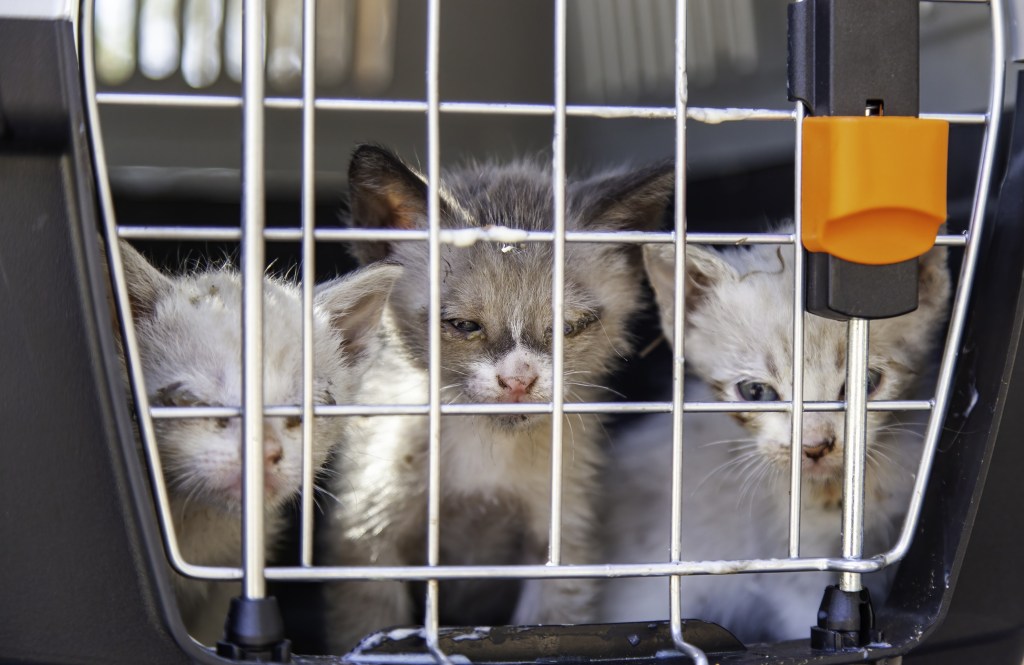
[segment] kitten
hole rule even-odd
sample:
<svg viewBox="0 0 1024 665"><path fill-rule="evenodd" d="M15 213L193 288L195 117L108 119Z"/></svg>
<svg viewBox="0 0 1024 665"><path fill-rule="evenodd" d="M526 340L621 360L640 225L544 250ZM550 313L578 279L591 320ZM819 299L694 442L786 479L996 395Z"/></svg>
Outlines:
<svg viewBox="0 0 1024 665"><path fill-rule="evenodd" d="M721 251L697 246L687 247L685 346L687 366L703 383L689 378L684 386L687 401L791 400L793 248L762 245ZM717 414L688 414L684 420L683 559L688 560L787 557L791 424L786 413L739 413L734 422ZM669 544L672 418L661 415L650 417L617 442L609 482L612 562L668 561ZM683 614L720 623L746 642L807 638L826 585L836 581L830 572L683 577ZM920 306L914 313L870 323L869 399L890 400L912 398L918 376L929 372L933 346L945 320L950 291L945 248L935 248L922 258L919 271ZM902 522L922 444L921 428L907 425L921 415L868 412L864 555L879 553L890 547ZM804 416L801 556L840 556L844 413L806 412ZM847 324L805 314L804 386L806 400L844 400ZM668 581L664 578L614 580L606 588L601 619L609 621L665 619L668 615ZM643 256L668 338L672 336L674 273L672 247L647 245ZM885 599L890 574L883 572L865 577L876 605Z"/></svg>
<svg viewBox="0 0 1024 665"><path fill-rule="evenodd" d="M537 403L552 400L551 320L552 250L550 243L506 244L481 242L469 247L442 247L442 399L448 403ZM551 456L551 417L535 415L443 416L441 427L441 564L545 563L549 529ZM363 419L361 434L338 460L340 508L335 510L330 537L337 561L347 565L423 565L426 551L427 418L412 416ZM641 307L641 265L638 245L566 243L565 271L564 368L566 401L607 400L612 394L600 384L631 346L627 326ZM369 372L359 399L375 403L424 403L427 398L428 246L420 241L357 243L352 249L362 263L386 257L406 268L390 300L386 320L393 334L380 361ZM526 161L503 165L478 165L447 173L441 187L441 225L450 229L498 225L527 230L551 230L553 213L551 175L548 168ZM526 623L583 622L596 610L592 580L553 580L526 584L516 602L520 585L473 581L442 584L442 620L447 623ZM567 227L571 230L655 229L669 198L674 178L671 164L607 174L567 184ZM385 149L365 145L355 152L350 169L352 224L368 228L426 228L427 186L421 176ZM592 416L565 417L562 539L563 561L580 564L595 560L595 496L602 457L599 420ZM416 609L406 584L395 582L349 582L328 589L333 648L346 651L368 632L413 621Z"/></svg>
<svg viewBox="0 0 1024 665"><path fill-rule="evenodd" d="M120 243L146 388L153 406L191 406L238 405L242 403L241 322L242 291L239 273L227 268L173 277L161 273L126 242ZM180 549L186 561L199 565L238 566L241 560L241 503L242 465L240 417L209 419L155 419L154 427ZM369 359L387 296L402 268L381 263L324 285L316 297L314 316L314 392L317 405L349 402ZM267 405L300 404L302 396L302 292L292 283L269 277L264 280L264 398ZM264 419L266 538L268 552L274 549L286 528L284 507L296 498L301 484L302 457L300 416ZM209 645L220 638L230 596L238 595L238 584L193 580L175 574L174 583L186 626L193 637ZM320 470L330 449L348 436L348 419L317 416L314 428L313 465Z"/></svg>

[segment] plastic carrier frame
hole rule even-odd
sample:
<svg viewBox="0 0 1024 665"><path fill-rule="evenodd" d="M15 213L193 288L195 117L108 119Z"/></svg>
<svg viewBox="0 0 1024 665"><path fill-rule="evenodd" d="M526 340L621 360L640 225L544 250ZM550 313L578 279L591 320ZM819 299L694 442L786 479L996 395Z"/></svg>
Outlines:
<svg viewBox="0 0 1024 665"><path fill-rule="evenodd" d="M429 404L389 406L388 413L425 414L431 424L429 566L378 569L322 567L312 560L312 471L303 485L302 566L266 567L263 553L261 496L246 489L244 565L217 569L189 563L177 550L153 436L152 418L241 415L256 454L246 455L246 476L262 477L259 428L265 408L260 393L247 388L245 405L224 410L149 408L130 322L118 333L109 305L107 270L114 276L114 298L124 313L128 299L116 242L106 257L94 239L99 228L107 238L241 240L247 311L258 320L266 241L301 241L306 321L312 317L312 250L317 242L374 239L373 233L315 228L313 192L314 109L418 113L426 115L431 216L437 217L440 116L445 113L537 114L552 117L555 201L564 201L566 116L672 118L676 127L675 232L586 234L565 232L564 206L557 206L552 232L533 234L525 241L553 243L556 275L566 242L674 243L680 258L686 244L794 243L800 232L799 205L793 234L685 233L687 121L794 121L799 175L802 103L791 109L700 109L687 107L685 40L677 37L675 108L568 106L565 91L566 0L555 0L555 102L550 105L442 101L438 89L440 0L428 0L426 99L399 102L315 98L311 41L304 47L305 78L301 98L267 98L266 105L303 113L303 224L290 230L264 228L263 75L259 50L264 2L245 2L245 73L242 98L113 94L96 92L92 52L92 2L75 4L0 2L0 267L3 278L4 323L0 328L5 464L0 490L0 661L43 663L229 662L188 638L178 614L167 564L196 579L241 580L244 599L259 605L269 580L310 581L363 578L426 581L424 646L396 645L379 653L349 656L357 662L449 662L467 657L437 622L437 581L484 575L514 578L661 576L749 571L834 571L852 577L903 561L891 596L877 614L886 642L836 654L812 650L807 640L744 647L709 625L674 614L637 645L625 638L636 628L624 625L496 629L472 660L491 662L666 660L674 662L895 662L912 650L911 662L1019 662L1024 649L1023 581L1010 548L1022 546L1020 433L1024 432L1016 361L1024 312L1020 299L1024 261L1024 146L1017 104L1003 117L1009 7L990 1L993 42L990 103L984 114L938 116L955 123L985 125L970 223L965 233L940 236L939 243L964 249L936 393L929 401L874 403L865 408L931 411L927 437L910 510L895 548L878 556L834 558L799 557L799 464L794 464L789 559L721 562L681 560L678 527L673 530L673 558L665 564L566 566L559 561L561 475L552 474L551 560L539 566L457 567L437 565L440 415L480 411L478 406L440 404L438 381L432 382ZM241 227L196 228L118 226L107 176L98 105L221 106L240 109L244 117L243 216ZM753 411L752 405L686 402L682 390L683 363L674 363L672 402L568 404L560 397L537 409L554 415L553 456L561 459L561 413ZM140 461L118 361L116 335L124 335L148 469ZM793 378L800 386L803 300L800 251L796 253ZM274 415L355 415L375 412L363 405L312 408L311 404L272 406ZM763 411L843 411L844 402L765 403ZM432 257L450 238L433 224L428 232L408 232L430 244ZM258 343L246 344L246 373L259 375L262 361ZM438 324L439 266L433 261L431 280L433 324ZM305 1L303 20L308 35L315 24L315 2ZM676 36L685 35L686 2L677 2ZM440 362L439 336L430 334L431 366ZM681 419L677 419L673 440L675 460L681 457ZM561 287L557 279L552 301L555 318L561 313ZM556 325L553 354L558 368L563 338ZM292 656L294 662L336 662L338 658ZM683 284L683 260L676 265L676 286ZM677 461L673 483L678 496L681 474ZM673 585L672 607L678 607L678 585ZM685 322L675 320L677 340Z"/></svg>

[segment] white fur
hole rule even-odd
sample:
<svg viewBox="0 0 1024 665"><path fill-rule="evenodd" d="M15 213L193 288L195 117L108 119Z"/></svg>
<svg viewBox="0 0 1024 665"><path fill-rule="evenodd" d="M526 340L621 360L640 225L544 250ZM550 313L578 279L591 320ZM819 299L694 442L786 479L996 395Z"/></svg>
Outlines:
<svg viewBox="0 0 1024 665"><path fill-rule="evenodd" d="M147 393L152 404L170 406L229 406L242 404L241 333L241 282L238 274L230 269L212 270L174 278L163 276L130 246L121 243ZM241 420L237 419L155 420L156 440L170 497L174 526L182 556L188 563L211 566L238 566L241 559ZM314 314L314 394L317 403L344 403L351 398L366 363L344 351L375 332L375 326L343 331L345 316L379 318L385 298L401 268L390 266L365 270L351 278L333 283L318 296ZM266 405L294 405L302 402L302 320L301 291L293 284L268 277L264 282L264 398ZM273 553L286 527L283 508L300 491L302 462L301 424L298 418L266 418L264 422L267 551ZM209 645L220 637L229 597L237 594L238 585L187 579L176 574L174 580L185 622L192 636ZM344 418L317 417L314 424L313 467L320 470L330 449L345 438L348 428Z"/></svg>
<svg viewBox="0 0 1024 665"><path fill-rule="evenodd" d="M683 557L687 560L788 557L788 478L790 422L786 413L747 414L744 427L722 415L688 414L684 420L683 488ZM792 250L765 246L725 253L692 247L687 252L687 319L685 353L689 369L716 389L692 377L686 384L687 400L740 400L736 384L752 379L774 387L783 401L791 398ZM608 479L610 557L613 562L668 561L672 423L668 416L650 416L617 440ZM827 572L687 577L682 582L684 616L718 621L747 642L808 637L824 588L836 578ZM902 399L912 396L916 375L929 373L929 351L944 318L949 292L944 250L938 249L921 261L921 307L912 314L871 323L870 366L883 372L873 399ZM865 556L890 548L905 512L921 443L920 417L874 413L868 416L868 464L866 474ZM843 414L806 413L803 434L805 446L834 437L834 447L819 459L804 456L801 556L839 556ZM805 399L838 400L845 380L845 324L808 315L805 319ZM662 578L616 580L608 584L600 618L609 622L668 618L668 581ZM657 295L666 332L671 335L673 267L671 249L650 247L645 252L648 273ZM883 601L891 574L888 570L865 579L877 602Z"/></svg>
<svg viewBox="0 0 1024 665"><path fill-rule="evenodd" d="M546 555L550 500L550 426L547 417L533 416L530 425L503 431L486 417L444 416L441 423L442 563L541 563ZM339 505L332 513L331 562L348 565L406 565L423 563L426 509L427 419L419 416L361 418L355 435L339 461ZM412 622L414 609L404 584L355 582L328 585L331 630L329 638L336 651L347 650L372 631ZM590 498L601 452L589 439L599 429L596 420L587 425L589 432L581 431L582 422L574 418L564 432L563 554L566 562L587 563L595 557L587 539L595 519ZM368 373L357 399L371 404L424 403L427 397L426 374L409 362L392 337L379 360ZM589 614L593 600L593 584L586 580L555 580L523 593L514 616L524 623L562 622ZM481 561L476 550L486 538L466 523L492 513L500 520L522 513L524 552L515 560ZM486 402L493 376L480 400ZM550 372L550 360L545 358L543 372Z"/></svg>

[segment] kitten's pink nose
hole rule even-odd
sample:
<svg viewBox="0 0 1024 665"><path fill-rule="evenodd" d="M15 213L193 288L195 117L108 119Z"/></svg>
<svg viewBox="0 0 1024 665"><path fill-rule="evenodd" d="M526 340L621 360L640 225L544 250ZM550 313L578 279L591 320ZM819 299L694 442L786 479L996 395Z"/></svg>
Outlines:
<svg viewBox="0 0 1024 665"><path fill-rule="evenodd" d="M497 381L500 387L506 391L508 397L515 401L528 394L536 382L538 378L536 374L528 374L517 376L507 376L497 375Z"/></svg>
<svg viewBox="0 0 1024 665"><path fill-rule="evenodd" d="M803 444L803 449L804 455L809 459L813 461L817 461L826 455L835 448L835 437L829 437L831 438Z"/></svg>

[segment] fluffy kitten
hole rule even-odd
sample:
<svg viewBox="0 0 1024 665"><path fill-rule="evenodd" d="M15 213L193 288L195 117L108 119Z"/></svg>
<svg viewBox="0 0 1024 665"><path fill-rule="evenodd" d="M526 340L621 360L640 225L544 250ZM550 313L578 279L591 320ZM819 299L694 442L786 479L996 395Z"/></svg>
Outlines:
<svg viewBox="0 0 1024 665"><path fill-rule="evenodd" d="M241 280L237 272L226 268L171 278L157 270L124 241L120 243L148 396L153 406L194 406L239 405L242 401L241 337ZM240 418L153 420L180 550L187 562L203 565L240 566L242 458ZM314 316L314 392L317 405L349 402L370 357L385 301L402 268L382 263L324 285L317 295ZM267 405L300 404L302 395L302 294L294 284L267 276L264 282L264 397ZM300 417L265 418L265 520L268 552L273 550L286 526L283 508L297 496L301 483L302 454ZM197 581L174 575L177 596L189 633L206 644L220 638L229 598L238 593L238 584ZM349 427L347 418L316 417L313 442L314 468L323 466L330 448L346 437Z"/></svg>
<svg viewBox="0 0 1024 665"><path fill-rule="evenodd" d="M791 400L793 248L758 246L721 251L691 245L687 250L685 350L687 365L705 384L690 378L685 385L687 401ZM684 421L684 560L787 557L791 418L785 413L739 413L735 418L743 427L720 415L689 413ZM649 417L617 442L610 477L612 562L668 561L670 515L671 417ZM683 577L683 614L721 623L746 642L808 637L825 587L836 579L828 573ZM938 247L921 259L919 308L911 314L870 323L869 399L890 400L912 398L917 378L930 370L930 354L945 319L950 289L945 250ZM905 513L921 444L920 428L905 426L917 416L869 411L866 482L865 555L877 554L891 546ZM841 553L840 529L844 417L842 413L804 413L801 556L837 556ZM843 400L845 386L846 324L805 314L804 386L807 400ZM662 619L668 616L668 580L651 578L612 581L603 600L602 620L613 621ZM645 262L658 301L664 330L672 336L673 247L646 245ZM885 599L888 576L885 572L865 577L876 603Z"/></svg>
<svg viewBox="0 0 1024 665"><path fill-rule="evenodd" d="M467 248L445 246L442 251L442 399L449 403L538 403L552 399L551 320L552 250L549 243L502 244L481 242ZM546 415L444 416L441 427L441 563L446 564L544 563L548 546L551 460L551 421ZM422 565L426 551L427 419L423 417L364 418L361 434L338 460L340 506L333 516L331 538L337 562L351 565ZM631 346L626 327L640 307L641 263L637 245L566 244L565 320L556 323L565 330L565 400L606 400L612 396L600 383ZM357 244L352 248L362 263L385 257L405 267L391 299L386 320L393 332L381 360L369 373L359 399L375 403L423 403L427 397L428 246L420 241ZM475 166L447 173L442 184L442 227L471 228L498 225L527 230L551 229L553 201L550 170L529 161L503 165ZM512 620L518 623L580 622L593 618L595 584L583 579L528 583L516 602L519 585L474 581L441 585L442 618L446 623L490 624ZM674 179L671 164L605 175L568 183L567 228L577 230L654 229L667 203ZM350 169L353 225L370 228L426 228L427 187L422 177L385 149L365 145L356 151ZM565 418L562 550L565 563L586 563L595 559L595 490L602 458L597 418L574 416ZM330 587L332 647L344 651L370 631L412 622L417 608L405 584L353 582Z"/></svg>

